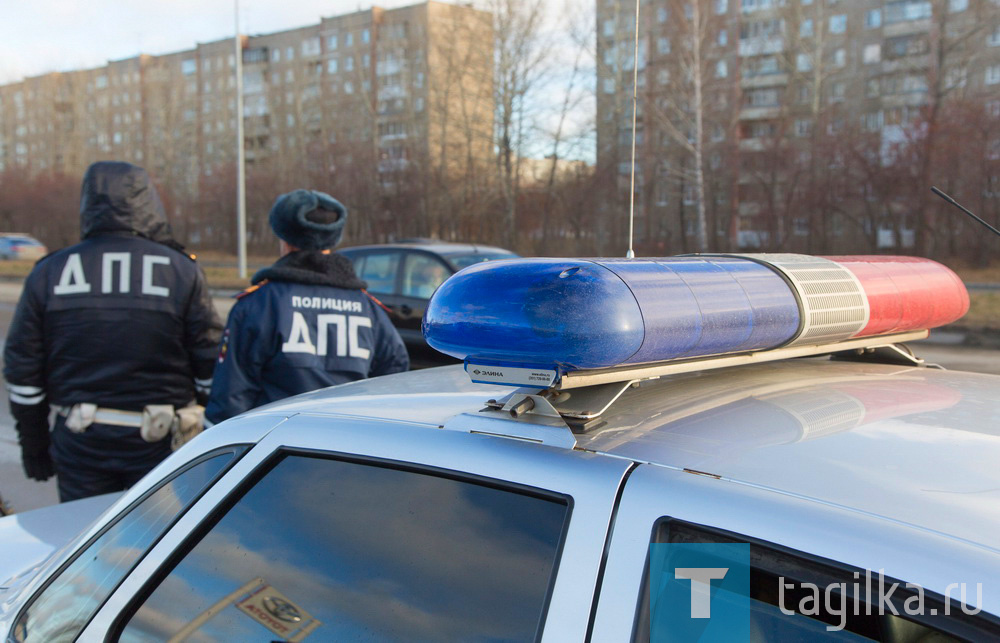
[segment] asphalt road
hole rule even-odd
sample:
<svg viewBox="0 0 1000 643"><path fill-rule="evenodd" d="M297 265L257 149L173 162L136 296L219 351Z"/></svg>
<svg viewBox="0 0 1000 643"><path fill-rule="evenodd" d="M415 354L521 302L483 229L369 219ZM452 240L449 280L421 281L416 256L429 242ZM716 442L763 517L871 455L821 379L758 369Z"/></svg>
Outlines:
<svg viewBox="0 0 1000 643"><path fill-rule="evenodd" d="M24 511L56 503L58 499L54 480L41 483L26 479L20 464L20 454L13 421L4 395L0 395L0 496L12 511ZM965 370L1000 374L1000 351L956 345L922 342L911 344L915 353L929 362L939 364L952 370ZM12 317L18 290L9 284L0 284L0 343L4 343ZM439 365L433 354L420 352L412 356L413 367L418 368ZM232 304L231 300L219 298L215 300L224 318Z"/></svg>

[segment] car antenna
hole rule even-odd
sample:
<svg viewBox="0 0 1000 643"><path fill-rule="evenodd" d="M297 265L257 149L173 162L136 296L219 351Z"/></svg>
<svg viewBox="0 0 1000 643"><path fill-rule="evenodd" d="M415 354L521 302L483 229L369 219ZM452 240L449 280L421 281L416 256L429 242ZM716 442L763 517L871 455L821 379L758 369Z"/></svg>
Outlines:
<svg viewBox="0 0 1000 643"><path fill-rule="evenodd" d="M932 186L931 191L936 194L949 203L957 207L987 228L995 234L1000 236L1000 230L999 230L957 202L951 197L936 187Z"/></svg>
<svg viewBox="0 0 1000 643"><path fill-rule="evenodd" d="M639 41L639 24L640 0L635 0L634 43L632 101L632 125L630 195L629 204L629 243L626 258L634 258L633 241L634 210L635 194L635 171L637 103L637 80L639 63L638 59Z"/></svg>

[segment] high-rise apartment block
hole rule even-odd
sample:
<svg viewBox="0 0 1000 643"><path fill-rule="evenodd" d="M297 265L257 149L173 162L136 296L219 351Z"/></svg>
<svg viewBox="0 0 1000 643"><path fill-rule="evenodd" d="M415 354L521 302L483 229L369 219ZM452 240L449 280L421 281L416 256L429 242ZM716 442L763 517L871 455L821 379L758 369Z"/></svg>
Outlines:
<svg viewBox="0 0 1000 643"><path fill-rule="evenodd" d="M490 155L492 128L492 29L489 14L468 7L431 1L388 11L378 7L330 18L303 28L242 38L246 166L294 176L306 169L335 172L339 169L388 174L416 163L445 166ZM165 56L142 55L94 69L46 74L0 87L0 170L17 166L35 172L50 170L78 173L96 159L120 159L143 165L177 192L196 193L199 180L234 164L236 156L236 88L234 40L229 38Z"/></svg>
<svg viewBox="0 0 1000 643"><path fill-rule="evenodd" d="M699 204L703 205L710 249L767 247L808 252L818 239L855 232L880 247L911 248L917 223L897 206L898 199L874 193L859 197L860 206L845 207L839 200L852 189L844 165L870 163L872 173L885 172L902 149L931 139L940 107L958 101L980 104L986 117L1000 117L1000 4L995 0L647 0L639 6L638 61L634 57L636 4L633 0L597 0L598 106L598 170L615 179L610 189L621 211L631 185L632 95L636 92L636 242L670 251L694 250ZM930 186L918 185L920 168L912 166L910 192ZM1000 139L985 153L985 161L1000 159ZM877 211L870 220L860 221L866 208Z"/></svg>

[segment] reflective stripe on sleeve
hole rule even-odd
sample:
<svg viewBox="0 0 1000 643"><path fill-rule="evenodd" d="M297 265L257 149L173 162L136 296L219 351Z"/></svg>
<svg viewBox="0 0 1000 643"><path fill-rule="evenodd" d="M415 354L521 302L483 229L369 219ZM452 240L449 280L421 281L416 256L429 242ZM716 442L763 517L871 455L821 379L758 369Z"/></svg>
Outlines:
<svg viewBox="0 0 1000 643"><path fill-rule="evenodd" d="M42 387L23 385L17 385L9 383L5 385L9 392L23 396L35 396L43 393Z"/></svg>
<svg viewBox="0 0 1000 643"><path fill-rule="evenodd" d="M11 391L9 395L11 401L18 404L25 405L36 405L41 403L45 398L47 396L43 393L39 395L29 397L20 395Z"/></svg>

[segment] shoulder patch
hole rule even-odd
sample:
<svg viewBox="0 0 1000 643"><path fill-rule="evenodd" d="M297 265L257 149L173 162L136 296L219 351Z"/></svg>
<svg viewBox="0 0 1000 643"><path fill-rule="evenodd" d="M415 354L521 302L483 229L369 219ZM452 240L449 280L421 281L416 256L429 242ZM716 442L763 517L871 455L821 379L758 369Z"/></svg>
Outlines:
<svg viewBox="0 0 1000 643"><path fill-rule="evenodd" d="M269 282L266 279L262 281L247 288L243 291L235 296L236 299L240 299L257 291Z"/></svg>

